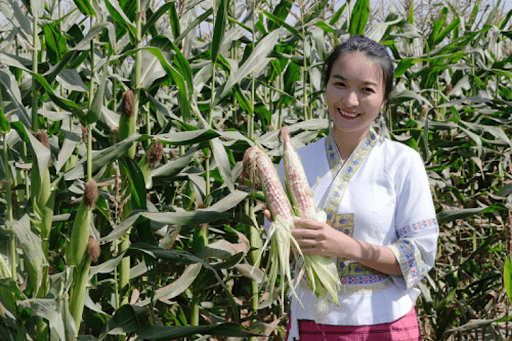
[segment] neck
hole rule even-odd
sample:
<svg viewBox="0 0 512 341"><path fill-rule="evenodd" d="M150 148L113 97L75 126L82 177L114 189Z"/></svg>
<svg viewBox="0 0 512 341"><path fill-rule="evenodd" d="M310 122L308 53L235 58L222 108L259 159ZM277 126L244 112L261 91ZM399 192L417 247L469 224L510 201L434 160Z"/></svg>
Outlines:
<svg viewBox="0 0 512 341"><path fill-rule="evenodd" d="M369 129L362 132L342 132L338 130L334 126L332 133L342 160L344 164L350 156L354 151L362 140L368 135Z"/></svg>

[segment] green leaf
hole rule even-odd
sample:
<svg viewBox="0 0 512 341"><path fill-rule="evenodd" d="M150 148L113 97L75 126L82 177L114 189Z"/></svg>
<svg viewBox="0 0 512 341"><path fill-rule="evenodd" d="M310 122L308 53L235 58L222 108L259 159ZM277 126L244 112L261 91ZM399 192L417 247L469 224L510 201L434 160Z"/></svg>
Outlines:
<svg viewBox="0 0 512 341"><path fill-rule="evenodd" d="M512 194L512 183L508 183L510 184L507 184L496 193L497 197L498 196L504 197L509 195Z"/></svg>
<svg viewBox="0 0 512 341"><path fill-rule="evenodd" d="M149 317L146 308L140 307L133 305L124 305L117 309L114 315L111 319L107 320L105 330L106 328L105 334L111 335L115 335L124 334L137 331L141 327L139 323L141 316L143 320L145 315L147 320Z"/></svg>
<svg viewBox="0 0 512 341"><path fill-rule="evenodd" d="M6 222L6 226L11 229L14 233L24 254L25 265L28 271L30 282L33 288L34 292L37 292L42 284L43 276L43 269L48 266L46 258L41 247L42 243L41 238L31 230L29 215L25 214L20 220L14 221Z"/></svg>
<svg viewBox="0 0 512 341"><path fill-rule="evenodd" d="M182 257L191 263L200 263L208 270L212 271L221 287L225 289L228 300L231 306L234 319L238 322L239 319L237 303L235 302L233 297L229 290L221 278L218 273L211 265L200 258L196 257L189 253L184 251L178 252L178 250L169 250L161 248L155 245L144 244L139 242L138 244L134 244L130 247L129 252L134 251L143 252L155 258L175 262L177 261L176 257Z"/></svg>
<svg viewBox="0 0 512 341"><path fill-rule="evenodd" d="M44 12L44 0L30 0L30 9L33 16L39 18L43 16Z"/></svg>
<svg viewBox="0 0 512 341"><path fill-rule="evenodd" d="M82 14L89 17L93 17L97 16L97 15L90 1L88 0L73 0L73 1L79 10Z"/></svg>
<svg viewBox="0 0 512 341"><path fill-rule="evenodd" d="M121 156L119 159L120 163L124 168L129 176L130 185L131 189L130 192L131 194L132 208L135 209L147 210L146 197L146 189L144 177L137 163L133 159L126 156Z"/></svg>
<svg viewBox="0 0 512 341"><path fill-rule="evenodd" d="M160 299L169 300L179 295L187 289L194 281L199 274L202 267L202 263L190 264L192 265L187 266L179 278L173 281L172 283L157 290L153 300L158 300ZM150 297L137 303L137 305L144 306L150 304L152 300Z"/></svg>
<svg viewBox="0 0 512 341"><path fill-rule="evenodd" d="M456 29L460 24L460 17L457 16L443 31L438 34L436 38L435 45L436 45L442 42L450 32Z"/></svg>
<svg viewBox="0 0 512 341"><path fill-rule="evenodd" d="M217 11L215 17L214 29L213 33L211 53L211 58L213 63L215 64L222 44L227 24L227 6L228 0L220 0Z"/></svg>
<svg viewBox="0 0 512 341"><path fill-rule="evenodd" d="M435 21L431 33L427 39L428 45L431 51L437 43L439 39L440 32L445 23L448 12L448 8L446 7L445 6L439 14L439 19Z"/></svg>
<svg viewBox="0 0 512 341"><path fill-rule="evenodd" d="M132 39L136 39L136 28L135 26L126 15L122 8L117 0L105 0L105 4L110 14L116 23L122 25L130 34Z"/></svg>
<svg viewBox="0 0 512 341"><path fill-rule="evenodd" d="M283 27L285 28L291 33L295 36L302 40L304 39L304 36L296 29L289 24L284 21L286 19L280 18L278 17L273 14L268 12L269 11L264 10L263 13L264 14L271 20L268 24L273 23L276 25L280 25L277 27ZM268 31L274 31L272 30L268 29L270 30ZM275 30L278 28L274 29Z"/></svg>
<svg viewBox="0 0 512 341"><path fill-rule="evenodd" d="M178 44L190 31L194 29L194 31L198 27L200 23L207 19L208 17L212 15L213 11L211 7L203 13L195 20L182 32L181 32L180 36L175 39L173 43Z"/></svg>
<svg viewBox="0 0 512 341"><path fill-rule="evenodd" d="M466 218L478 214L492 212L504 209L504 206L495 205L493 206L484 207L476 208L462 209L450 210L446 210L441 212L437 215L437 219L439 223L447 222Z"/></svg>
<svg viewBox="0 0 512 341"><path fill-rule="evenodd" d="M504 267L504 271L503 275L504 285L510 302L512 305L512 263L510 257L511 256L507 256L506 261Z"/></svg>
<svg viewBox="0 0 512 341"><path fill-rule="evenodd" d="M328 24L333 26L337 25L338 21L343 13L347 5L345 2L336 12L333 16L329 22L330 23Z"/></svg>
<svg viewBox="0 0 512 341"><path fill-rule="evenodd" d="M106 81L108 70L108 57L107 61L104 65L101 80L98 89L94 95L93 101L90 109L87 114L86 119L87 125L91 125L97 122L101 115L103 106L105 89Z"/></svg>
<svg viewBox="0 0 512 341"><path fill-rule="evenodd" d="M67 111L74 113L79 119L84 126L86 125L85 120L86 119L85 114L78 106L74 101L63 98L55 94L52 87L48 83L44 77L36 73L30 72L32 76L36 78L40 84L44 87L48 95L56 105Z"/></svg>
<svg viewBox="0 0 512 341"><path fill-rule="evenodd" d="M30 299L24 301L18 302L18 305L23 308L30 310L32 314L41 317L45 318L48 322L51 331L53 335L57 336L60 340L66 340L70 332L66 333L66 326L70 324L65 324L64 318L59 312L58 305L55 299Z"/></svg>
<svg viewBox="0 0 512 341"><path fill-rule="evenodd" d="M27 297L19 287L16 281L9 277L5 277L7 278L0 278L0 288L3 288L8 290L13 294L17 301L19 301L27 299Z"/></svg>
<svg viewBox="0 0 512 341"><path fill-rule="evenodd" d="M88 92L88 88L82 80L77 70L73 69L65 69L58 74L56 78L57 82L66 90L82 92Z"/></svg>
<svg viewBox="0 0 512 341"><path fill-rule="evenodd" d="M234 216L234 212L229 212L250 194L242 191L237 191L228 195L208 208L191 211L161 212L156 213L148 212L139 212L131 215L118 225L115 228L110 234L100 239L103 242L109 242L118 239L130 228L137 223L147 220L166 225L173 225L186 226L202 224L229 218Z"/></svg>
<svg viewBox="0 0 512 341"><path fill-rule="evenodd" d="M172 33L174 38L176 38L181 35L180 34L180 25L179 18L176 7L175 2L170 2L169 5L169 12L171 31Z"/></svg>
<svg viewBox="0 0 512 341"><path fill-rule="evenodd" d="M162 142L169 143L175 145L189 145L199 143L205 141L211 140L219 136L219 133L214 130L210 129L202 129L198 130L189 131L181 132L174 132L163 134L153 135L153 139Z"/></svg>
<svg viewBox="0 0 512 341"><path fill-rule="evenodd" d="M190 164L195 155L195 150L192 152L188 152L184 155L175 160L169 162L151 171L150 178L154 178L161 177L170 180L181 171Z"/></svg>
<svg viewBox="0 0 512 341"><path fill-rule="evenodd" d="M283 26L284 25L288 25L285 22L288 15L292 6L292 2L285 0L281 0L277 6L275 6L273 13L269 16L270 13L263 11L269 18L273 17L272 21L267 23L267 30L270 32Z"/></svg>
<svg viewBox="0 0 512 341"><path fill-rule="evenodd" d="M231 73L226 83L222 89L221 93L219 94L220 90L217 91L215 97L215 105L217 105L223 97L225 97L235 84L239 84L244 78L257 68L262 67L261 63L268 64L269 60L266 58L268 55L274 48L282 31L280 30L275 30L259 41L255 48L245 62L241 65L237 71Z"/></svg>
<svg viewBox="0 0 512 341"><path fill-rule="evenodd" d="M32 134L28 134L29 140L30 140L30 144L33 150L35 155L37 155L36 159L37 163L37 167L34 167L34 169L38 168L39 170L40 181L42 182L46 171L48 167L48 162L50 159L51 154L49 149L35 138Z"/></svg>
<svg viewBox="0 0 512 341"><path fill-rule="evenodd" d="M7 134L10 130L10 126L9 122L5 116L4 112L4 108L1 91L0 92L0 134ZM4 139L4 143L6 143L5 137Z"/></svg>
<svg viewBox="0 0 512 341"><path fill-rule="evenodd" d="M216 138L210 141L212 148L213 155L222 178L229 189L231 193L235 192L235 188L231 172L230 161L227 154L225 149L220 139Z"/></svg>
<svg viewBox="0 0 512 341"><path fill-rule="evenodd" d="M151 47L145 47L145 49L152 53L159 60L167 74L174 80L178 88L180 108L182 115L183 120L187 123L190 119L190 115L188 101L188 97L187 90L183 75L176 70L169 62L163 54L159 48ZM138 50L132 50L128 52L127 51L126 55L135 53Z"/></svg>
<svg viewBox="0 0 512 341"><path fill-rule="evenodd" d="M44 40L46 44L47 49L46 50L49 61L53 64L57 63L63 56L63 55L67 50L66 38L58 29L57 21L52 23L41 26L43 30L45 38Z"/></svg>
<svg viewBox="0 0 512 341"><path fill-rule="evenodd" d="M370 11L370 0L357 0L357 1L354 7L352 15L350 19L349 32L352 35L363 35L366 26Z"/></svg>
<svg viewBox="0 0 512 341"><path fill-rule="evenodd" d="M6 118L11 122L18 121L26 127L31 127L32 125L31 119L23 103L20 91L15 78L9 70L10 69L0 69L0 92L2 100L3 111ZM0 52L0 58L2 55Z"/></svg>
<svg viewBox="0 0 512 341"><path fill-rule="evenodd" d="M121 157L126 153L133 143L135 143L141 136L138 134L132 134L127 138L111 146L101 150L97 150L93 151L93 163L92 167L94 172L107 165L108 165ZM83 157L76 165L64 174L64 179L67 181L81 178L85 176L86 172L86 166L87 158Z"/></svg>

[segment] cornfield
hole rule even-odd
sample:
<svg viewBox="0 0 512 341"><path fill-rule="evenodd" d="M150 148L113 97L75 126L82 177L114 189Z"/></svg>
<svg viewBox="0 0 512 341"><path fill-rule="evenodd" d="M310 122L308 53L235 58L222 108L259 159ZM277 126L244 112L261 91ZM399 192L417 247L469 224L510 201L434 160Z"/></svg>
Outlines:
<svg viewBox="0 0 512 341"><path fill-rule="evenodd" d="M390 138L415 148L422 156L429 176L441 231L436 266L419 286L423 294L415 304L424 340L508 340L512 335L509 297L512 293L511 239L512 235L512 41L511 13L502 4L479 1L436 3L424 17L416 10L423 0L373 8L368 0L354 0L339 4L327 1L207 1L75 0L71 3L52 0L1 0L0 11L5 19L0 24L0 126L2 153L0 167L0 340L283 340L288 319L287 298L282 302L279 291L266 292L263 216L261 208L262 191L250 189L240 179L244 151L257 144L264 147L277 165L283 153L278 134L280 127L287 126L295 149L328 135L329 126L321 81L321 64L334 46L350 35L363 34L387 46L396 64L396 88L387 118Z"/></svg>

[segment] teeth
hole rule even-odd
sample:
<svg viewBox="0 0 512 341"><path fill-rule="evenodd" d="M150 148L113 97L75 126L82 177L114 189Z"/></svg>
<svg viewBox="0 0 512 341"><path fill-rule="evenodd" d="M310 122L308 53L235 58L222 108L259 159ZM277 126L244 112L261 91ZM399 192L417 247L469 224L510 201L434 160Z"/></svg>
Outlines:
<svg viewBox="0 0 512 341"><path fill-rule="evenodd" d="M360 114L354 113L349 113L345 111L343 111L340 109L338 109L339 112L344 116L345 116L353 118L357 117Z"/></svg>

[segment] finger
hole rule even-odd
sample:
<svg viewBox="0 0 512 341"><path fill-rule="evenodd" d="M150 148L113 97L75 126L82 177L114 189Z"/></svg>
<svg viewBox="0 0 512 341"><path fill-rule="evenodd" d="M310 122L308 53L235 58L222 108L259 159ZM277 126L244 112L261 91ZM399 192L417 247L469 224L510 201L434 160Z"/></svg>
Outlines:
<svg viewBox="0 0 512 341"><path fill-rule="evenodd" d="M317 244L317 242L313 240L303 239L299 240L297 240L298 245L302 248L300 249L307 248L311 248L316 246Z"/></svg>
<svg viewBox="0 0 512 341"><path fill-rule="evenodd" d="M291 229L290 231L293 236L294 237L298 240L299 239L316 239L317 235L317 231L312 229Z"/></svg>
<svg viewBox="0 0 512 341"><path fill-rule="evenodd" d="M271 210L265 209L264 208L263 213L266 219L270 222L272 222L273 221L271 212L269 211Z"/></svg>
<svg viewBox="0 0 512 341"><path fill-rule="evenodd" d="M317 221L312 219L293 219L293 221L292 221L296 227L302 228L315 229L319 229L323 227L323 223Z"/></svg>

